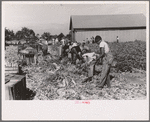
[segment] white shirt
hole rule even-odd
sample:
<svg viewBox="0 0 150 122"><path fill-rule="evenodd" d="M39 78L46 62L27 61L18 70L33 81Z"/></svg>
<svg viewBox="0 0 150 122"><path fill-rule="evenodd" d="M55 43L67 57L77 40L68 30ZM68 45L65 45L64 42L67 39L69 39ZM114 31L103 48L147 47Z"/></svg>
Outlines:
<svg viewBox="0 0 150 122"><path fill-rule="evenodd" d="M65 40L63 39L61 41L63 46L64 44L65 46Z"/></svg>
<svg viewBox="0 0 150 122"><path fill-rule="evenodd" d="M48 43L45 39L45 44L48 45Z"/></svg>
<svg viewBox="0 0 150 122"><path fill-rule="evenodd" d="M72 47L73 47L77 46L77 43L73 43Z"/></svg>
<svg viewBox="0 0 150 122"><path fill-rule="evenodd" d="M101 41L100 45L99 46L99 47L103 47L106 54L107 53L109 52L109 46L108 45L105 41Z"/></svg>
<svg viewBox="0 0 150 122"><path fill-rule="evenodd" d="M55 41L56 44L58 42L58 38L56 38Z"/></svg>

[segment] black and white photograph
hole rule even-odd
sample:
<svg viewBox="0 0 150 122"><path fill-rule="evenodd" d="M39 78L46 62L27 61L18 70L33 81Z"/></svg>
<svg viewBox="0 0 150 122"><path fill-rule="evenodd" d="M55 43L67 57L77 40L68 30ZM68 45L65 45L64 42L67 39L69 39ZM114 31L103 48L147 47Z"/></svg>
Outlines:
<svg viewBox="0 0 150 122"><path fill-rule="evenodd" d="M82 106L91 106L96 102L99 104L103 104L107 109L112 107L108 103L116 103L113 107L121 103L122 112L130 103L136 106L138 113L132 114L132 109L131 112L132 116L120 116L117 118L125 120L129 118L133 119L137 118L148 119L148 115L149 85L148 81L149 69L149 23L149 1L115 2L98 1L93 2L89 1L85 2L49 1L17 1L2 1L2 66L3 70L2 74L3 78L2 83L2 104L11 103L4 110L5 115L10 109L12 103L19 104L26 103L24 107L35 103L39 107L42 101L50 105L57 106L57 103L63 107L63 102L74 109L77 105ZM103 120L109 120L114 119L115 112L102 117ZM146 113L141 113L145 110L137 108L142 105L141 104L135 105L139 101L144 103L143 106L147 108ZM21 108L18 108L19 119L23 119L25 115L22 115ZM4 115L7 121L7 117L12 118L17 115L10 112L11 116ZM120 108L116 107L116 112L119 113ZM85 120L87 120L85 116L79 118ZM38 116L39 120L45 118ZM36 115L30 116L27 116L35 118ZM92 119L96 119L97 114ZM97 117L99 121L102 118ZM62 120L66 118L66 114Z"/></svg>

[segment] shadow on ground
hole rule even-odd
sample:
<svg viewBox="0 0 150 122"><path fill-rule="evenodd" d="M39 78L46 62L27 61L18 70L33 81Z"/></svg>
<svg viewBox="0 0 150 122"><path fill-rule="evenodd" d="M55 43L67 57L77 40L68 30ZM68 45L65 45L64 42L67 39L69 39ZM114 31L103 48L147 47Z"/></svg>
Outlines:
<svg viewBox="0 0 150 122"><path fill-rule="evenodd" d="M110 75L110 79L111 81L114 77L115 76Z"/></svg>
<svg viewBox="0 0 150 122"><path fill-rule="evenodd" d="M28 88L26 88L26 100L33 100L35 95L36 95L36 92L33 91Z"/></svg>

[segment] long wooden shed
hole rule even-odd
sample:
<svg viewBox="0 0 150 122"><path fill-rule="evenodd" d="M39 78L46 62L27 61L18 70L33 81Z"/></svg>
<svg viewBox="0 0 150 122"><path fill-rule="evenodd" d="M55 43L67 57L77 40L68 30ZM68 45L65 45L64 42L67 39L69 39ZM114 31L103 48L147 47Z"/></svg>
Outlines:
<svg viewBox="0 0 150 122"><path fill-rule="evenodd" d="M101 36L103 40L110 42L116 41L117 36L119 37L119 41L121 42L139 40L146 41L146 17L142 14L119 14L117 15L74 15L70 17L70 25L69 29L71 30L72 34L72 40L75 41L80 42L84 40L88 39L88 40L97 35L99 35Z"/></svg>

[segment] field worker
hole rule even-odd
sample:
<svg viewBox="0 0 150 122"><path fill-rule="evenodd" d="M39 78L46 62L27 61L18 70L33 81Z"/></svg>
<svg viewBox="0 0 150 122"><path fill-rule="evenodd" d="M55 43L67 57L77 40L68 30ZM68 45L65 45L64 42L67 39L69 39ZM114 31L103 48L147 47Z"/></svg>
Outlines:
<svg viewBox="0 0 150 122"><path fill-rule="evenodd" d="M80 48L83 55L84 54L90 52L90 51L89 47L85 46L85 42L82 42L81 46L80 44Z"/></svg>
<svg viewBox="0 0 150 122"><path fill-rule="evenodd" d="M59 43L58 42L58 38L55 39L55 44Z"/></svg>
<svg viewBox="0 0 150 122"><path fill-rule="evenodd" d="M95 72L94 73L95 69L96 59L98 54L94 53L96 52L92 52L90 53L86 53L82 55L83 59L83 60L88 67L88 78L87 78L83 81L82 82L82 83L86 82L91 81L93 76Z"/></svg>
<svg viewBox="0 0 150 122"><path fill-rule="evenodd" d="M89 41L87 37L86 40L87 43Z"/></svg>
<svg viewBox="0 0 150 122"><path fill-rule="evenodd" d="M45 40L42 42L46 45L48 45L48 44L47 40Z"/></svg>
<svg viewBox="0 0 150 122"><path fill-rule="evenodd" d="M21 45L21 42L19 40L18 45Z"/></svg>
<svg viewBox="0 0 150 122"><path fill-rule="evenodd" d="M62 53L61 58L68 56L69 48L69 43L66 39L65 44L66 45L62 45Z"/></svg>
<svg viewBox="0 0 150 122"><path fill-rule="evenodd" d="M64 45L65 45L65 41L64 36L61 41L61 44Z"/></svg>
<svg viewBox="0 0 150 122"><path fill-rule="evenodd" d="M55 43L55 39L53 37L52 42L53 46Z"/></svg>
<svg viewBox="0 0 150 122"><path fill-rule="evenodd" d="M73 43L72 44L71 40L66 40L68 41L69 49L68 54L68 58L71 59L71 50Z"/></svg>
<svg viewBox="0 0 150 122"><path fill-rule="evenodd" d="M99 35L95 37L95 43L97 43L99 45L100 49L100 54L97 60L98 61L100 59L102 59L102 66L101 79L99 83L98 82L97 87L102 88L103 88L106 83L107 85L107 87L111 87L110 82L110 75L109 77L110 69L111 65L113 61L113 56L109 48L108 44L104 41L102 39Z"/></svg>
<svg viewBox="0 0 150 122"><path fill-rule="evenodd" d="M92 38L92 43L96 43L95 42L93 35L92 37L91 40Z"/></svg>
<svg viewBox="0 0 150 122"><path fill-rule="evenodd" d="M104 41L102 39L100 36L96 36L95 39L95 43L99 45L100 49L100 54L97 58L95 63L97 63L101 58L102 60L102 68L100 81L97 83L97 87L102 88L103 88L106 83L107 85L107 87L111 87L110 82L110 78L109 74L111 65L113 61L113 56L110 51L108 44ZM95 73L90 73L92 74L89 74L88 78L83 81L83 82L87 81L85 82L92 80L92 78L94 74ZM94 70L95 65L92 64L90 67L90 71L91 69Z"/></svg>
<svg viewBox="0 0 150 122"><path fill-rule="evenodd" d="M71 48L71 54L72 64L76 65L76 63L77 59L82 60L82 54L80 53L82 53L80 48L76 42L74 43L73 44Z"/></svg>
<svg viewBox="0 0 150 122"><path fill-rule="evenodd" d="M85 43L86 43L84 39L83 41Z"/></svg>
<svg viewBox="0 0 150 122"><path fill-rule="evenodd" d="M116 38L118 44L119 40L119 37L118 36Z"/></svg>

